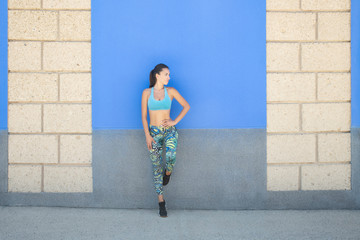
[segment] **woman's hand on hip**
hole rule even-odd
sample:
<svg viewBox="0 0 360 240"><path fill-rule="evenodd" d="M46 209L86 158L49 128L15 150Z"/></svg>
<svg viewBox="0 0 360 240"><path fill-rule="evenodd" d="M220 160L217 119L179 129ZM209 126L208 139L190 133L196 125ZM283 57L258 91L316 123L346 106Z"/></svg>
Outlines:
<svg viewBox="0 0 360 240"><path fill-rule="evenodd" d="M153 141L156 145L156 141L150 136L149 136L147 137L146 138L146 139L148 150L151 150L152 148L152 143Z"/></svg>
<svg viewBox="0 0 360 240"><path fill-rule="evenodd" d="M165 127L172 126L176 125L176 122L171 119L166 119L161 121L161 126Z"/></svg>

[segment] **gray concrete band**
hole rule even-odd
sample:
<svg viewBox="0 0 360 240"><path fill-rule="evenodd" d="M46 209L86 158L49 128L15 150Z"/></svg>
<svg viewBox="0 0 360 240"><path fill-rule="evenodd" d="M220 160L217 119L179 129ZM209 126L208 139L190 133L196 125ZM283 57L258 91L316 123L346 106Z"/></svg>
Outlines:
<svg viewBox="0 0 360 240"><path fill-rule="evenodd" d="M266 191L266 184L266 129L178 129L179 135L176 162L170 182L164 189L164 195L168 209L217 209L221 210L260 209L360 209L360 128L351 128L351 135L352 163L351 174L352 190L290 191ZM157 208L157 196L153 187L151 164L146 146L143 130L93 130L93 193L27 193L7 192L7 147L7 131L0 131L0 205L7 206L55 206L78 207L125 208Z"/></svg>

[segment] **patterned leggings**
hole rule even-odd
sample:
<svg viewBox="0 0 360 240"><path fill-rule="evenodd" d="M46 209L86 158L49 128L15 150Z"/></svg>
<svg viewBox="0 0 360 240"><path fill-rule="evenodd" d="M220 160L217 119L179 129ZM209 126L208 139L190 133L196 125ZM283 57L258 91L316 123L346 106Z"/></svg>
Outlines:
<svg viewBox="0 0 360 240"><path fill-rule="evenodd" d="M152 148L150 151L150 158L152 162L153 174L154 187L158 195L163 194L163 176L165 169L170 172L172 172L174 166L176 161L176 150L177 146L178 136L177 128L174 126L163 127L161 126L154 126L149 123L149 131L151 136L152 136L156 143L152 143ZM163 146L164 141L165 142L166 152L166 166L164 170L161 166Z"/></svg>

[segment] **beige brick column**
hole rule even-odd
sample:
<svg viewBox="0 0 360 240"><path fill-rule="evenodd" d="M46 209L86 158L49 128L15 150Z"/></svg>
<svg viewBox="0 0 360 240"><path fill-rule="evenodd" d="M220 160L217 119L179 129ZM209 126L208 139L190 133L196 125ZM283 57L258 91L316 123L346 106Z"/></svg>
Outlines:
<svg viewBox="0 0 360 240"><path fill-rule="evenodd" d="M267 0L266 27L267 53L267 191L312 190L351 190L351 160L350 137L351 104L350 75L350 0Z"/></svg>
<svg viewBox="0 0 360 240"><path fill-rule="evenodd" d="M9 133L8 158L8 192L92 192L92 143L91 96L91 0L86 0L8 0L8 129Z"/></svg>

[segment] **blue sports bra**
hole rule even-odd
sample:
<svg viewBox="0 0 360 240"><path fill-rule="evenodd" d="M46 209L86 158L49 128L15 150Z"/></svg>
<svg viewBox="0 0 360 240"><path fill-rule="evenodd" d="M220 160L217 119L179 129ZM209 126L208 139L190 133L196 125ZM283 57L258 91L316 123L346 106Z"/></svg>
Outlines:
<svg viewBox="0 0 360 240"><path fill-rule="evenodd" d="M167 92L167 90L165 86L164 87L165 95L164 99L160 100L155 100L153 94L153 86L151 89L151 94L148 100L148 104L149 110L169 110L171 107L171 100Z"/></svg>

